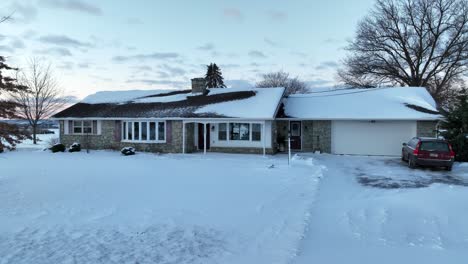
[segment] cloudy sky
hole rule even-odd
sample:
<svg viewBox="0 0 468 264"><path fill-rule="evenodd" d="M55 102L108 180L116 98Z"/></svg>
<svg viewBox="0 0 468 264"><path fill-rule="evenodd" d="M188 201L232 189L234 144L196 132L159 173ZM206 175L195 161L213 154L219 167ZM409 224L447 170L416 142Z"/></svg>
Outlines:
<svg viewBox="0 0 468 264"><path fill-rule="evenodd" d="M23 68L28 58L38 57L52 64L59 83L69 94L80 98L100 90L146 89L154 88L186 88L190 86L190 79L204 75L207 63L214 62L220 65L228 86L238 86L251 85L258 81L262 73L283 70L298 76L312 87L334 86L335 71L345 53L346 40L353 36L357 22L365 16L373 4L373 0L254 0L192 0L35 0L1 0L0 5L0 15L13 14L13 20L7 23L0 24L0 54L7 56L10 63Z"/></svg>

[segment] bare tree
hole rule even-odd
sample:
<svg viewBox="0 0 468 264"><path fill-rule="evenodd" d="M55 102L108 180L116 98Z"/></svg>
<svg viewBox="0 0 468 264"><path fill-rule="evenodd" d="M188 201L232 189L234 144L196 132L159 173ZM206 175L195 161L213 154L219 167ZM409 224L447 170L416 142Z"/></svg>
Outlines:
<svg viewBox="0 0 468 264"><path fill-rule="evenodd" d="M22 91L10 95L19 106L19 117L28 121L32 129L33 143L37 144L37 130L40 120L47 118L65 106L67 100L63 95L63 91L58 86L52 74L51 67L52 66L43 64L37 59L31 59L27 70L21 72L18 78L21 85L28 87L28 91Z"/></svg>
<svg viewBox="0 0 468 264"><path fill-rule="evenodd" d="M308 87L304 82L300 81L298 77L291 78L289 74L283 71L278 71L280 72L275 72L269 73L262 75L262 80L257 83L255 87L263 88L280 87L284 87L286 90L285 94L287 95L291 94L300 93L308 93L309 91Z"/></svg>
<svg viewBox="0 0 468 264"><path fill-rule="evenodd" d="M347 85L362 87L373 87L385 85L417 86L426 87L439 103L446 100L451 88L458 85L467 71L468 53L468 0L377 0L374 9L359 23L355 39L351 41L347 49L351 54L344 61L344 68L338 71L338 79Z"/></svg>

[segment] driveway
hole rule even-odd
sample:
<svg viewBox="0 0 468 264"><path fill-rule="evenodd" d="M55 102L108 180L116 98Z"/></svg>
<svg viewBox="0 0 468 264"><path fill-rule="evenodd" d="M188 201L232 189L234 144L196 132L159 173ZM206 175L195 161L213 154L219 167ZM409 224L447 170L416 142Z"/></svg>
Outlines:
<svg viewBox="0 0 468 264"><path fill-rule="evenodd" d="M324 177L319 188L315 204L312 208L308 229L300 246L294 263L464 263L468 257L468 188L468 164L455 164L452 172L427 169L410 169L397 158L380 158L322 155L304 155L314 157L316 162L325 168Z"/></svg>

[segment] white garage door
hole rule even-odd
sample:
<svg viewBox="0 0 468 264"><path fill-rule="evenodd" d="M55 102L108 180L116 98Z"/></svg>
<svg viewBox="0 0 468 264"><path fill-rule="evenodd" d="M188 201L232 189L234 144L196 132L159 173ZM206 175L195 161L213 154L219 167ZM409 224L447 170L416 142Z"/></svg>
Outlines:
<svg viewBox="0 0 468 264"><path fill-rule="evenodd" d="M401 155L402 142L407 142L416 135L416 121L377 121L373 122L367 121L332 121L332 153L337 154L377 155Z"/></svg>

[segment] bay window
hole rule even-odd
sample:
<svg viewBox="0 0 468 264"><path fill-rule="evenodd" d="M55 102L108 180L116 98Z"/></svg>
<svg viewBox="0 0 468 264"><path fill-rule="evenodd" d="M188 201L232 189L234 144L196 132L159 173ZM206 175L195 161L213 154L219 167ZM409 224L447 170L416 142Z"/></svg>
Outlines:
<svg viewBox="0 0 468 264"><path fill-rule="evenodd" d="M165 142L166 138L165 133L166 135L166 123L163 121L123 121L122 124L122 141L139 142Z"/></svg>

